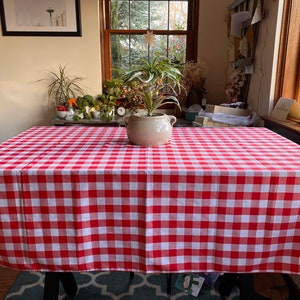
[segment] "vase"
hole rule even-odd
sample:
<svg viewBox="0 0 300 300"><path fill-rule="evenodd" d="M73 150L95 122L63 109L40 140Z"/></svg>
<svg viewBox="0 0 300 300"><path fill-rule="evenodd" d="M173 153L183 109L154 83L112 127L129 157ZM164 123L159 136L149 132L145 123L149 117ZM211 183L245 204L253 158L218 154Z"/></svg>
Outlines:
<svg viewBox="0 0 300 300"><path fill-rule="evenodd" d="M157 113L150 116L143 114L138 114L128 115L124 117L124 121L127 131L127 135L130 142L137 145L146 146L154 146L166 144L169 140L172 133L173 126L177 120L175 116L163 114L164 113Z"/></svg>

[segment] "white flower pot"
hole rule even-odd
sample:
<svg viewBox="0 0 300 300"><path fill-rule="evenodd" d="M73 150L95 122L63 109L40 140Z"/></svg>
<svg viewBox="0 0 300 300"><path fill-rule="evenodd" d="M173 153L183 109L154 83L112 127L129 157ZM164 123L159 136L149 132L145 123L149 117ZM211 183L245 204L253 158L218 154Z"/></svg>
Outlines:
<svg viewBox="0 0 300 300"><path fill-rule="evenodd" d="M68 114L68 112L66 111L58 111L57 109L56 113L57 117L59 117L61 119L65 119Z"/></svg>
<svg viewBox="0 0 300 300"><path fill-rule="evenodd" d="M163 114L155 114L152 116L148 116L144 114L135 114L133 115L128 115L124 117L124 121L127 129L127 134L129 141L136 145L147 146L153 146L165 144L168 142L172 133L173 126L176 121L176 117Z"/></svg>

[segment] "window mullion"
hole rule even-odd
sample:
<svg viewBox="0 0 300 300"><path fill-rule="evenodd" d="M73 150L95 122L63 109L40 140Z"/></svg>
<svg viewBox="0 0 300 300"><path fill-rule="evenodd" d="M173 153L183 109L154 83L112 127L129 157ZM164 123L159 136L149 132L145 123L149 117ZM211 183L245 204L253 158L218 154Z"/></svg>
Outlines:
<svg viewBox="0 0 300 300"><path fill-rule="evenodd" d="M147 30L150 30L151 29L150 24L151 26L151 8L150 1L148 1L148 26ZM147 54L148 61L150 58L150 46L148 43L147 47L147 51L148 55Z"/></svg>
<svg viewBox="0 0 300 300"><path fill-rule="evenodd" d="M128 34L128 43L129 51L128 49L129 57L128 59L129 61L130 66L132 64L131 57L132 56L131 53L132 49L131 51L131 43L132 45L131 39L132 35L130 34ZM131 1L127 1L129 2L128 5L128 10L129 8L128 15L129 15L128 20L129 24L127 25L129 25L129 29L131 29Z"/></svg>

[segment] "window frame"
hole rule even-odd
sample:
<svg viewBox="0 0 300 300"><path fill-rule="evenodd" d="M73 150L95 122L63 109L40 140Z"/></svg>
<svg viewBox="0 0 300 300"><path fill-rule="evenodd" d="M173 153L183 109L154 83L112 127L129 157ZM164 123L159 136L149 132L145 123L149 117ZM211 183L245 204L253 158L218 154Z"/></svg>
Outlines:
<svg viewBox="0 0 300 300"><path fill-rule="evenodd" d="M282 97L294 99L300 104L300 0L284 0L282 24L280 39L278 62L275 91L274 98L275 99L274 104Z"/></svg>
<svg viewBox="0 0 300 300"><path fill-rule="evenodd" d="M188 61L197 60L198 33L199 15L199 11L200 5L199 0L188 0L188 26L187 30L152 30L154 34L182 35L182 33L185 33L187 38L187 43L186 60ZM118 33L123 31L110 29L110 18L106 17L110 15L109 6L110 0L100 0L100 36L101 62L101 66L102 76L103 82L111 78L111 62L110 41L110 37L111 33ZM143 34L147 33L147 30L125 30L129 34Z"/></svg>

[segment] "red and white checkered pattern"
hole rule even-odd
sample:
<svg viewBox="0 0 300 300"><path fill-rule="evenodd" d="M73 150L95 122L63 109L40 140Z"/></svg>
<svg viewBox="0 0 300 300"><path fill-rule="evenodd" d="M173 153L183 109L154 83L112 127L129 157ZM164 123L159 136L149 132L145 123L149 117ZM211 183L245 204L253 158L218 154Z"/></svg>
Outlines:
<svg viewBox="0 0 300 300"><path fill-rule="evenodd" d="M236 272L275 272L300 273L300 146L264 128L174 128L172 138L167 145L152 147L142 147L129 144L125 128L77 127L50 127L35 127L0 145L0 264L23 270L65 271L106 270L122 270L153 273L160 272L188 272L211 271Z"/></svg>

